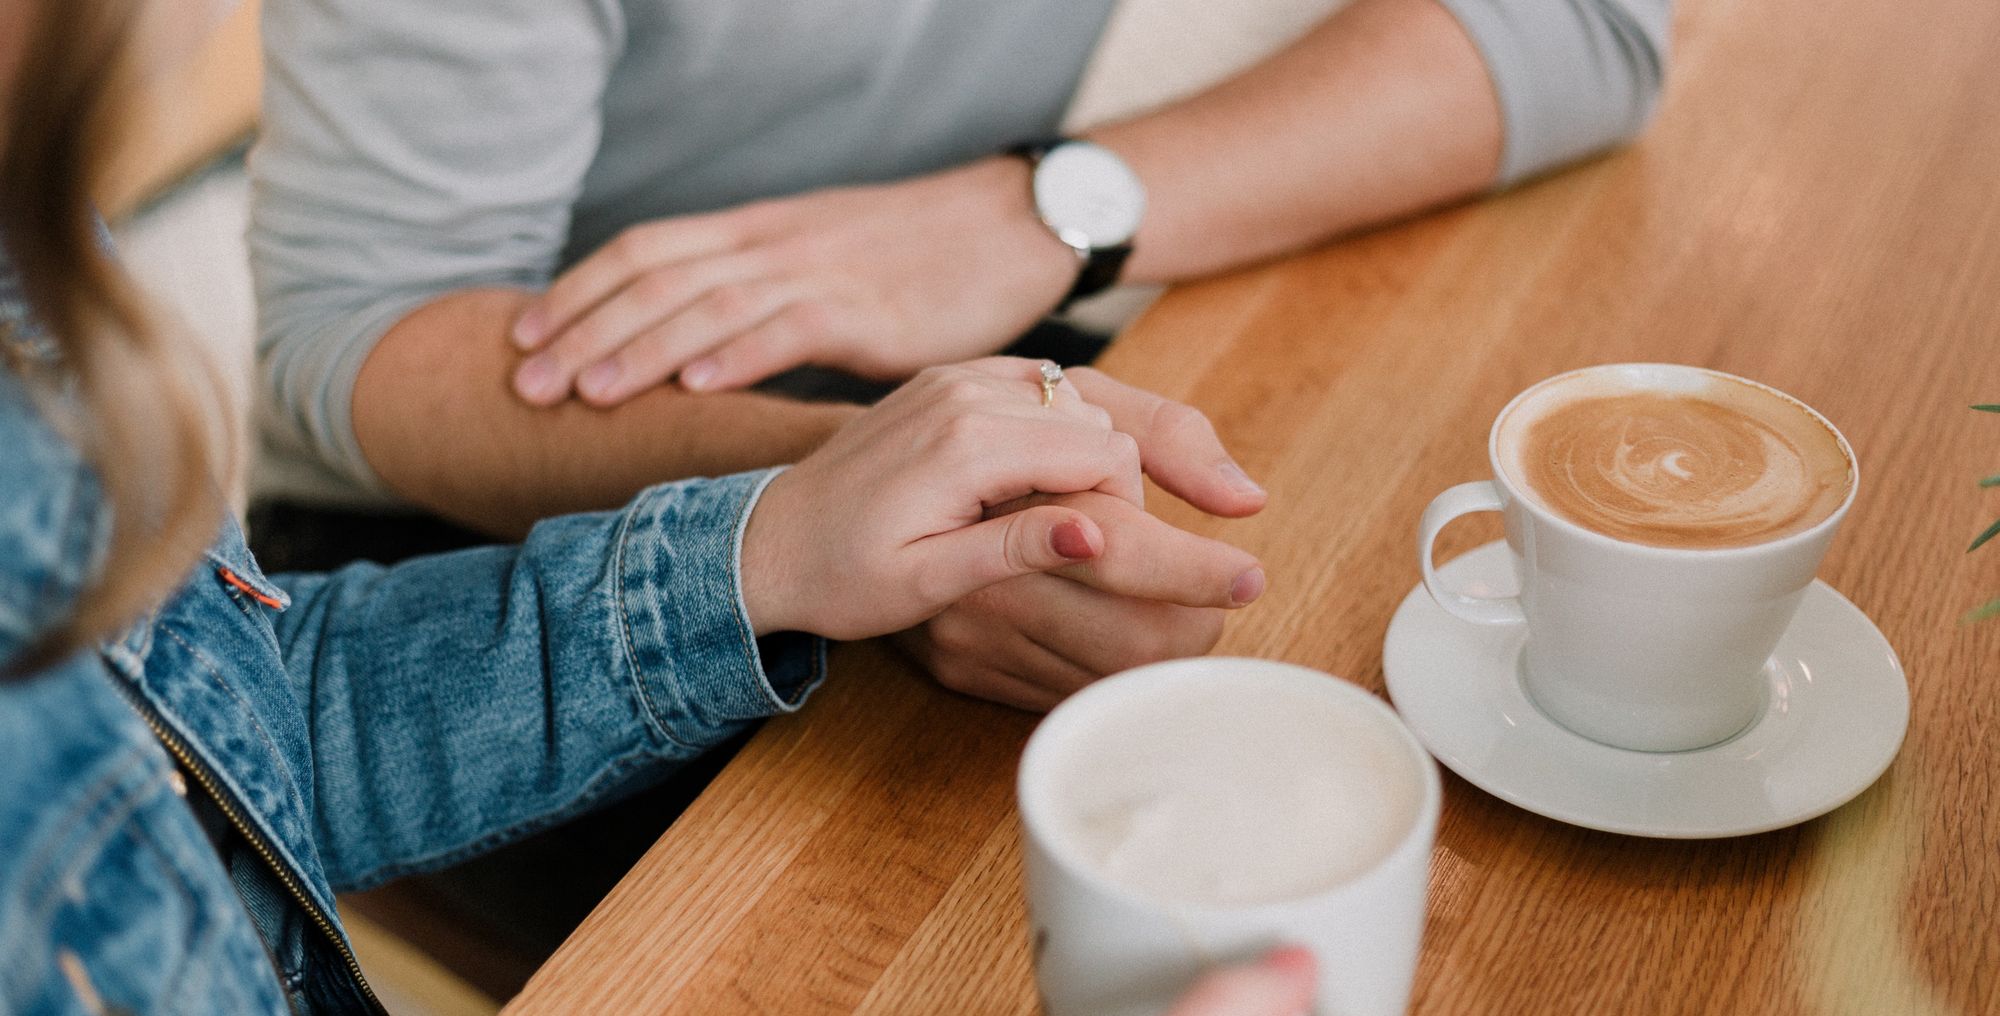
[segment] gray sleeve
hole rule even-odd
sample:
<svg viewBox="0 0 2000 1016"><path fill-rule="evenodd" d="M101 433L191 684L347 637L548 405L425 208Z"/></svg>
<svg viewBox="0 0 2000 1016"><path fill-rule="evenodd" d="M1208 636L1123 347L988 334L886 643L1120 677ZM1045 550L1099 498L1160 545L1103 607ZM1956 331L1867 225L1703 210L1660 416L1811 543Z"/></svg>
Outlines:
<svg viewBox="0 0 2000 1016"><path fill-rule="evenodd" d="M265 68L263 131L251 158L252 208L249 241L258 306L259 416L279 444L304 448L353 480L380 488L353 434L349 403L358 369L381 335L409 312L446 293L471 287L544 285L567 237L571 207L599 145L601 95L623 42L623 16L614 0L266 0L263 13Z"/></svg>
<svg viewBox="0 0 2000 1016"><path fill-rule="evenodd" d="M1497 185L1507 186L1635 136L1649 120L1661 91L1668 52L1671 0L1439 0L1455 16L1481 52L1499 99L1504 128L1504 145Z"/></svg>

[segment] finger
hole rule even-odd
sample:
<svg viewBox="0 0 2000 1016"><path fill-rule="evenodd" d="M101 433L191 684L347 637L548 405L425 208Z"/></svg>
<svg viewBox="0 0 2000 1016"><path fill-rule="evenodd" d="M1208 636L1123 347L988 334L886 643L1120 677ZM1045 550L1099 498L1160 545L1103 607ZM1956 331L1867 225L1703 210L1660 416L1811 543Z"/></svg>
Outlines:
<svg viewBox="0 0 2000 1016"><path fill-rule="evenodd" d="M1060 575L1109 593L1194 607L1241 608L1263 594L1267 578L1256 557L1238 547L1181 530L1119 499L1092 491L1055 498L1059 505L1083 511L1095 520L1105 535L1104 551L1091 561L1062 569ZM1050 501L1048 496L1036 495L1017 503L1020 508Z"/></svg>
<svg viewBox="0 0 2000 1016"><path fill-rule="evenodd" d="M889 641L942 686L950 690L1027 711L1044 712L1053 707L1062 697L1022 676L1018 668L991 658L993 627L958 615L966 600L918 627L891 634ZM946 626L972 632L972 636L947 640ZM1024 643L1017 633L1005 632L1005 640L1010 643Z"/></svg>
<svg viewBox="0 0 2000 1016"><path fill-rule="evenodd" d="M1030 420L1045 420L1055 415L1103 430L1112 430L1112 416L1101 407L1086 402L1067 379L1056 387L1056 397L1050 407L1042 404L1042 360L1023 360L1017 356L989 356L983 360L924 369L905 387L909 390L941 390L937 400Z"/></svg>
<svg viewBox="0 0 2000 1016"><path fill-rule="evenodd" d="M1206 416L1191 407L1123 383L1090 368L1077 368L1066 373L1085 399L1108 410L1116 428L1130 434L1138 441L1146 473L1165 489L1202 510L1227 517L1241 517L1256 513L1266 502L1266 492L1249 477L1227 452Z"/></svg>
<svg viewBox="0 0 2000 1016"><path fill-rule="evenodd" d="M1036 609L1047 604L1069 604L1068 590L1091 591L1048 573L1026 575L989 586L957 602L949 612L932 623L957 621L975 637L958 647L965 656L977 655L996 669L1050 694L1050 705L1095 681L1101 674L1072 659L1035 635L1039 629L1062 621Z"/></svg>
<svg viewBox="0 0 2000 1016"><path fill-rule="evenodd" d="M783 371L809 362L806 352L826 332L811 304L795 303L688 365L680 373L680 383L690 391L717 391L747 387Z"/></svg>
<svg viewBox="0 0 2000 1016"><path fill-rule="evenodd" d="M1040 572L1094 557L1103 547L1101 530L1083 513L1052 506L1043 506L920 539L908 548L916 555L916 592L930 605L940 608L1003 579Z"/></svg>
<svg viewBox="0 0 2000 1016"><path fill-rule="evenodd" d="M1254 963L1221 968L1202 977L1176 1004L1167 1016L1300 1016L1313 1004L1317 977L1316 965L1310 951L1299 947L1285 947L1273 951Z"/></svg>
<svg viewBox="0 0 2000 1016"><path fill-rule="evenodd" d="M738 283L755 275L755 260L743 254L674 264L646 271L554 336L543 350L522 363L515 376L515 388L524 400L541 406L557 401L569 392L580 372L634 340L639 334L683 310L716 287Z"/></svg>
<svg viewBox="0 0 2000 1016"><path fill-rule="evenodd" d="M1222 633L1224 610L1196 608L1114 595L1048 573L1001 583L977 594L995 616L1053 655L1072 664L1093 679L1153 662L1201 655L1213 648Z"/></svg>
<svg viewBox="0 0 2000 1016"><path fill-rule="evenodd" d="M666 380L690 360L709 352L716 346L738 340L781 312L791 296L779 285L754 282L733 282L716 286L681 311L652 326L610 356L584 369L577 377L577 391L585 401L598 406L614 405Z"/></svg>
<svg viewBox="0 0 2000 1016"><path fill-rule="evenodd" d="M1138 449L1132 438L1119 432L1098 429L1060 416L1025 417L970 411L946 416L939 433L944 446L937 454L943 475L966 477L985 505L997 504L1035 492L1059 494L1094 489L1142 505L1144 492Z"/></svg>
<svg viewBox="0 0 2000 1016"><path fill-rule="evenodd" d="M740 248L745 232L725 213L661 220L632 226L561 275L544 293L525 308L513 327L512 340L522 351L534 351L589 310L646 271L670 263L723 253Z"/></svg>

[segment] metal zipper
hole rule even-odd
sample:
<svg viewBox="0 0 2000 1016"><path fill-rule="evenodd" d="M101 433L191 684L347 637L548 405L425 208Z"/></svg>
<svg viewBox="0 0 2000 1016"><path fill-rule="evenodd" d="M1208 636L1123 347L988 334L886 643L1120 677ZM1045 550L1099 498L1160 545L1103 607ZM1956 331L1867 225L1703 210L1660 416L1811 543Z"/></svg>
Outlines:
<svg viewBox="0 0 2000 1016"><path fill-rule="evenodd" d="M120 680L114 678L113 682L128 699L161 744L197 781L236 831L242 835L340 954L363 995L375 1012L387 1016L387 1011L368 983L352 950L337 932L325 911L307 896L286 866L280 862L264 836L243 818L235 806L226 796L208 768L189 751L184 743L157 718L150 706Z"/></svg>

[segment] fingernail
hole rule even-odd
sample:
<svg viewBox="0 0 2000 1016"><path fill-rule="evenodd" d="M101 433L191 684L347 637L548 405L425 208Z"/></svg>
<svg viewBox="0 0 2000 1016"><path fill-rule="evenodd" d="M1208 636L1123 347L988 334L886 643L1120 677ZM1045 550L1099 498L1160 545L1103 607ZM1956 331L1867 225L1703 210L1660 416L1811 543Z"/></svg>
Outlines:
<svg viewBox="0 0 2000 1016"><path fill-rule="evenodd" d="M1051 544L1058 554L1070 560L1084 560L1095 556L1097 552L1079 521L1070 520L1056 526L1051 533Z"/></svg>
<svg viewBox="0 0 2000 1016"><path fill-rule="evenodd" d="M591 397L602 397L608 394L619 376L620 370L616 361L606 360L592 366L581 375L578 381L579 390L584 394Z"/></svg>
<svg viewBox="0 0 2000 1016"><path fill-rule="evenodd" d="M1217 468L1227 486L1239 492L1250 495L1262 495L1265 490L1253 480L1235 462L1224 462Z"/></svg>
<svg viewBox="0 0 2000 1016"><path fill-rule="evenodd" d="M559 397L561 384L555 363L549 357L539 356L530 359L521 365L515 376L515 387L522 396L532 400L545 400Z"/></svg>
<svg viewBox="0 0 2000 1016"><path fill-rule="evenodd" d="M682 369L680 379L683 386L692 391L702 390L712 381L717 372L717 365L711 360L701 360Z"/></svg>
<svg viewBox="0 0 2000 1016"><path fill-rule="evenodd" d="M539 308L533 308L523 313L516 323L513 330L513 340L517 346L524 349L532 347L542 339L546 326L545 316Z"/></svg>
<svg viewBox="0 0 2000 1016"><path fill-rule="evenodd" d="M1253 567L1235 578L1231 587L1231 600L1234 605L1239 606L1249 604L1261 596L1265 589L1266 583L1265 573L1261 567Z"/></svg>

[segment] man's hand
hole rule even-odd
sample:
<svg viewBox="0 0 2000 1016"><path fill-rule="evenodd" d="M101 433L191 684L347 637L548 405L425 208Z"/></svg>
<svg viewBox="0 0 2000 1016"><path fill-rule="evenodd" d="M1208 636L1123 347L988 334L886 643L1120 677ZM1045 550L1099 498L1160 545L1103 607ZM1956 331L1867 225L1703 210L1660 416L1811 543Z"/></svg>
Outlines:
<svg viewBox="0 0 2000 1016"><path fill-rule="evenodd" d="M1104 534L1103 551L1086 565L1006 580L961 600L919 627L896 635L896 642L948 688L1025 709L1045 710L1095 678L1145 663L1206 653L1220 637L1226 608L1246 604L1262 594L1266 577L1253 556L1237 548L1175 529L1124 500L1089 492L1053 498L1033 497L992 509L996 513L1049 503L1084 511ZM1135 438L1144 471L1165 490L1212 514L1239 518L1261 510L1266 494L1232 461L1205 416L1188 406L1124 384L1086 367L1066 374L1085 399L1108 412L1113 427Z"/></svg>
<svg viewBox="0 0 2000 1016"><path fill-rule="evenodd" d="M1226 609L1245 605L1261 595L1266 580L1254 557L1239 549L1175 529L1121 499L1095 492L1052 497L1038 496L1007 506L1011 509L1047 504L1083 511L1103 534L1103 550L1093 561L1048 574L1027 575L997 583L960 600L919 627L898 634L895 641L947 688L1025 710L1044 711L1098 677L1142 664L1205 653L1220 639Z"/></svg>
<svg viewBox="0 0 2000 1016"><path fill-rule="evenodd" d="M938 174L890 184L825 190L714 213L655 221L634 226L564 274L515 321L511 338L528 356L513 376L515 392L532 405L552 405L575 392L589 405L614 406L677 375L685 389L704 391L744 387L792 367L813 363L881 380L907 377L923 367L969 359L998 350L1053 307L1075 277L1076 257L1041 224L1032 209L1027 165L1019 159L994 157Z"/></svg>

